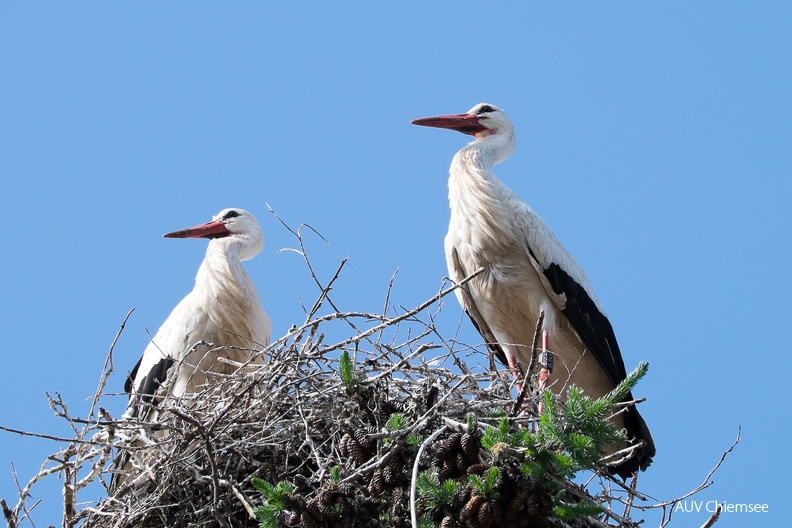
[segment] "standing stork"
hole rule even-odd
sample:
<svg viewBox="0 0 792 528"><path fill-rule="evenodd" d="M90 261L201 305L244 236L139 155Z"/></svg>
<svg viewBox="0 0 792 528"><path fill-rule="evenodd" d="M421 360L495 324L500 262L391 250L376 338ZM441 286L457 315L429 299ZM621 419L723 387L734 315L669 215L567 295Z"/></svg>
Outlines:
<svg viewBox="0 0 792 528"><path fill-rule="evenodd" d="M242 261L251 259L263 250L264 237L257 221L248 211L230 207L215 215L211 222L165 234L164 238L211 238L204 259L198 271L193 289L174 309L147 346L142 356L129 375L124 388L130 396L125 418L139 417L145 404L156 405L155 399L166 396L160 388L174 367L178 369L168 389L170 396L177 397L194 392L207 382L210 373L231 374L239 368L229 363L218 361L222 357L237 363L261 363L261 357L250 353L251 348L268 345L271 333L271 322L260 302L256 287L242 265Z"/></svg>
<svg viewBox="0 0 792 528"><path fill-rule="evenodd" d="M542 349L552 353L553 365L542 369L539 381L559 394L568 382L576 385L595 398L605 395L626 377L625 367L612 327L583 270L536 213L516 196L491 170L492 166L509 158L515 149L514 127L501 109L490 104L480 103L464 114L416 119L411 124L455 130L476 138L454 156L450 167L449 196L451 215L445 249L450 278L457 283L481 267L484 271L455 292L464 310L500 360L516 370L518 363L529 366L536 321L543 312ZM625 478L639 469L643 470L650 465L656 450L649 430L636 408L632 407L616 418L617 426L626 428L629 438L646 443L633 457L610 469Z"/></svg>
<svg viewBox="0 0 792 528"><path fill-rule="evenodd" d="M215 215L211 222L165 234L165 238L211 238L195 280L195 287L174 309L151 340L128 377L123 390L130 395L124 418L155 421L159 414L156 408L169 396L176 398L196 392L209 381L211 374L232 374L239 369L238 364L262 364L261 356L250 352L254 348L268 345L271 334L271 321L261 305L255 286L241 263L263 251L264 238L258 223L250 213L242 209L228 208ZM131 480L132 456L144 467L152 463L149 453L144 450L136 453L122 452L116 458L110 487L115 493ZM224 363L220 358L228 359L237 364Z"/></svg>

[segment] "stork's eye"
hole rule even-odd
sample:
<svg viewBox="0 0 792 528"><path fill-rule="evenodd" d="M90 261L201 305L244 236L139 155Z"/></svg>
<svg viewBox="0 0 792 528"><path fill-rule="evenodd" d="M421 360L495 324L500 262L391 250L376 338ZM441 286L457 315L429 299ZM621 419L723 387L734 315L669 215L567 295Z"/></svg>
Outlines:
<svg viewBox="0 0 792 528"><path fill-rule="evenodd" d="M240 216L238 212L233 210L231 211L230 211L224 215L223 220L225 220L236 217Z"/></svg>
<svg viewBox="0 0 792 528"><path fill-rule="evenodd" d="M481 107L477 113L477 115L479 115L485 113L490 113L495 111L492 107L488 105L485 105Z"/></svg>

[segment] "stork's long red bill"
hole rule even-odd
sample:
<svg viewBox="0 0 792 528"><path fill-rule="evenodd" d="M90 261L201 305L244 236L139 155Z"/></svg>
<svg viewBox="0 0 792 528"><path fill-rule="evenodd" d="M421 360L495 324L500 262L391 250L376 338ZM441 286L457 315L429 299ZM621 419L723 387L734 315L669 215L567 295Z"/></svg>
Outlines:
<svg viewBox="0 0 792 528"><path fill-rule="evenodd" d="M472 114L456 114L454 115L445 115L433 117L420 118L411 121L411 124L430 127L449 129L472 135L485 129L480 123L477 116Z"/></svg>
<svg viewBox="0 0 792 528"><path fill-rule="evenodd" d="M230 233L222 221L214 221L202 224L176 231L164 234L163 238L215 238L229 235Z"/></svg>

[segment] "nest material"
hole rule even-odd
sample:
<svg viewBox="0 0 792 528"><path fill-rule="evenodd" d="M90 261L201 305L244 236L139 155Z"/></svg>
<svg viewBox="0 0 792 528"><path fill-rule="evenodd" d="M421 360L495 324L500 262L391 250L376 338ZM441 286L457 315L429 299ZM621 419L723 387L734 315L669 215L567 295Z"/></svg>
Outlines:
<svg viewBox="0 0 792 528"><path fill-rule="evenodd" d="M115 421L99 405L113 368L113 344L86 420L73 417L59 395L49 401L56 415L67 420L76 434L71 439L4 429L67 443L67 447L52 456L21 491L15 509L0 501L9 528L32 524L31 487L56 473L63 477L63 527L120 528L145 526L260 527L256 509L266 504L252 479L291 485L274 517L282 526L409 527L412 513L434 526L484 528L492 526L638 526L628 518L631 509L663 508L663 526L667 525L673 500L653 506L632 505L639 493L605 477L589 481L602 486L594 493L570 482L562 483L567 497L605 506L604 517L583 516L564 522L550 515L553 504L550 494L519 475L519 457L508 448L481 450L479 426L468 430L462 423L472 414L484 428L489 414L520 414L512 422L530 422L530 414L515 408L510 373L495 370L484 345L474 348L443 338L434 325L443 297L465 283L447 288L412 310L390 315L338 311L328 295L345 262L325 286L315 278L297 229L300 251L322 293L307 314L306 322L263 350L265 365L256 371L241 365L238 374L217 378L199 394L158 403L157 423ZM411 495L419 471L460 483L450 505L434 509L418 499L412 512ZM471 475L482 475L498 466L499 477L490 496L485 496L468 483ZM109 489L114 457L128 455L132 465L114 490ZM98 481L109 495L97 503L80 503L76 496ZM354 370L344 382L339 371L339 354L352 357ZM318 316L321 306L330 304L333 313ZM326 335L339 336L336 344L326 345ZM709 486L709 479L730 448L697 491ZM625 509L620 517L609 507L620 505Z"/></svg>
<svg viewBox="0 0 792 528"><path fill-rule="evenodd" d="M165 526L259 526L251 513L263 500L250 483L253 477L273 483L285 481L295 486L281 519L286 526L407 526L410 517L409 492L416 447L407 442L410 435L425 435L441 426L443 417L464 420L468 413L513 406L507 387L483 369L479 375L463 375L441 364L454 357L450 353L428 365L421 354L437 346L422 341L435 331L429 323L419 335L400 343L361 339L342 346L324 346L320 334L322 322L268 350L266 365L257 372L220 379L201 393L176 401L161 402L159 423L116 423L116 449L129 451L136 463L113 496L79 513L86 527ZM422 462L425 470L438 463L447 477L461 477L479 456L478 439L458 433L449 437L452 444ZM354 380L347 387L339 376L338 350L345 349L354 360ZM323 323L335 320L360 325L351 314L336 314ZM340 481L332 483L329 474L334 467L340 468ZM398 334L398 322L391 328Z"/></svg>
<svg viewBox="0 0 792 528"><path fill-rule="evenodd" d="M500 499L486 499L464 484L456 500L457 514L428 510L419 500L418 513L433 518L437 525L462 527L517 526L545 526L553 504L548 493L521 479L514 457L484 454L478 429L467 431L462 424L468 415L507 414L514 406L509 372L494 375L482 364L473 371L459 359L462 353L476 357L478 353L441 338L433 324L418 318L450 288L423 305L394 317L355 313L337 313L312 319L265 350L265 365L254 371L243 365L236 375L218 376L199 394L157 402L157 422L99 420L85 425L83 436L89 440L74 443L64 459L75 491L88 479L102 481L110 495L97 504L79 508L75 498L65 512L64 525L97 528L144 526L252 527L261 525L254 512L264 501L251 482L254 477L271 483L288 482L293 486L278 517L283 526L410 527L410 489L418 444L447 423L458 424L432 441L417 467L437 474L440 479L456 479L464 483L470 474L481 474L494 465L501 467ZM109 454L111 447L133 461L114 491L108 486L110 473L115 470ZM355 336L327 346L322 330L340 324L356 330ZM355 367L345 384L340 373L339 354L344 352ZM436 348L442 352L427 362L425 355ZM88 466L90 474L78 481L77 475ZM64 404L59 414L68 417Z"/></svg>
<svg viewBox="0 0 792 528"><path fill-rule="evenodd" d="M492 373L483 353L441 337L433 322L439 308L438 301L454 289L448 288L414 309L393 315L336 312L323 316L316 316L324 294L309 313L307 322L264 350L265 364L258 370L242 364L236 375L218 376L201 393L157 402L156 422L113 420L98 405L112 368L112 350L91 411L98 407L98 419L72 418L60 398L50 400L58 415L70 421L77 434L66 449L52 457L59 464L36 477L64 472L64 527L119 528L146 526L259 527L256 511L265 501L252 483L254 477L273 484L285 481L293 485L277 518L283 526L396 527L410 526L410 493L418 444L428 448L416 468L464 484L455 500L457 512L432 511L419 500L416 513L445 527L544 526L552 505L547 491L533 488L520 478L513 457L488 455L481 450L478 429L469 431L460 423L475 414L484 426L487 414L513 412L514 403L510 372ZM502 469L499 500L487 499L465 484L469 475L483 472L495 464ZM110 495L96 504L80 505L76 495L90 483L99 481ZM22 491L17 509L4 512L10 527L20 526L27 513L26 499L36 478ZM110 485L114 457L128 456L131 464L113 490ZM339 356L344 352L351 358L354 369L345 384L339 371ZM336 344L325 345L325 332L343 336ZM458 424L428 443L427 436L447 427L447 423Z"/></svg>

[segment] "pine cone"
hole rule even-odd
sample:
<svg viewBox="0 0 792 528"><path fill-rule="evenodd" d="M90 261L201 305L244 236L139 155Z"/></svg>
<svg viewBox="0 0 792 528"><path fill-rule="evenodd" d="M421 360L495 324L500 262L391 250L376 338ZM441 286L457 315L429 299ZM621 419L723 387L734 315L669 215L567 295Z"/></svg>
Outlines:
<svg viewBox="0 0 792 528"><path fill-rule="evenodd" d="M487 526L492 525L499 525L503 520L503 510L499 501L492 499L484 503L480 508L477 517L480 523Z"/></svg>
<svg viewBox="0 0 792 528"><path fill-rule="evenodd" d="M435 449L434 448L436 458L441 461L450 458L455 450L453 443L450 438L437 443Z"/></svg>
<svg viewBox="0 0 792 528"><path fill-rule="evenodd" d="M542 509L545 513L545 516L549 515L553 510L553 500L551 494L548 492L543 490L539 495L540 502Z"/></svg>
<svg viewBox="0 0 792 528"><path fill-rule="evenodd" d="M338 490L343 496L350 497L354 496L355 492L355 488L353 484L348 482L344 483L338 485Z"/></svg>
<svg viewBox="0 0 792 528"><path fill-rule="evenodd" d="M353 518L350 516L343 516L342 515L340 525L341 523L341 528L354 528L355 524Z"/></svg>
<svg viewBox="0 0 792 528"><path fill-rule="evenodd" d="M460 474L464 474L469 466L470 464L466 456L462 452L458 452L456 456L456 466Z"/></svg>
<svg viewBox="0 0 792 528"><path fill-rule="evenodd" d="M392 505L390 509L391 515L394 517L401 513L407 508L409 497L404 488L396 487L392 489L391 498Z"/></svg>
<svg viewBox="0 0 792 528"><path fill-rule="evenodd" d="M444 517L441 523L440 528L455 528L456 524L452 516L447 516L445 517Z"/></svg>
<svg viewBox="0 0 792 528"><path fill-rule="evenodd" d="M552 509L552 498L549 493L543 490L537 490L527 499L526 508L530 516L540 519L546 517Z"/></svg>
<svg viewBox="0 0 792 528"><path fill-rule="evenodd" d="M443 466L440 470L438 475L441 481L458 476L458 472L455 460L451 459L447 459L443 462Z"/></svg>
<svg viewBox="0 0 792 528"><path fill-rule="evenodd" d="M517 528L536 528L537 524L534 517L524 513L523 515L516 520Z"/></svg>
<svg viewBox="0 0 792 528"><path fill-rule="evenodd" d="M424 410L428 410L434 406L437 400L440 390L439 385L432 385L425 389L425 392L422 397L424 401L422 402Z"/></svg>
<svg viewBox="0 0 792 528"><path fill-rule="evenodd" d="M296 512L292 512L288 517L286 521L287 526L292 527L300 526L301 519L301 515L300 514Z"/></svg>
<svg viewBox="0 0 792 528"><path fill-rule="evenodd" d="M376 470L372 476L371 480L368 486L369 493L373 496L377 496L381 494L385 489L385 485L383 479L381 470Z"/></svg>
<svg viewBox="0 0 792 528"><path fill-rule="evenodd" d="M326 519L328 511L327 507L320 504L318 500L315 498L307 502L306 509L311 515L314 519L320 522L324 522Z"/></svg>
<svg viewBox="0 0 792 528"><path fill-rule="evenodd" d="M468 467L466 471L467 475L483 475L490 467L486 464L480 463L478 464L474 464Z"/></svg>
<svg viewBox="0 0 792 528"><path fill-rule="evenodd" d="M386 485L392 486L396 481L396 473L392 466L386 466L382 471L383 479Z"/></svg>
<svg viewBox="0 0 792 528"><path fill-rule="evenodd" d="M492 506L491 505L491 501L485 501L479 508L476 518L479 523L483 528L487 528L493 524L491 513Z"/></svg>
<svg viewBox="0 0 792 528"><path fill-rule="evenodd" d="M460 441L461 446L470 461L475 461L479 459L480 442L478 438L468 433L466 433L461 436Z"/></svg>
<svg viewBox="0 0 792 528"><path fill-rule="evenodd" d="M516 494L510 502L506 510L505 515L506 520L509 521L517 520L520 513L526 508L528 499L530 495L529 489L523 488Z"/></svg>
<svg viewBox="0 0 792 528"><path fill-rule="evenodd" d="M373 452L376 447L376 442L368 438L366 433L359 429L354 432L354 437L358 444L367 452L373 454Z"/></svg>
<svg viewBox="0 0 792 528"><path fill-rule="evenodd" d="M340 452L343 457L349 457L350 455L349 444L352 438L348 433L343 435L340 442L339 449L340 447Z"/></svg>
<svg viewBox="0 0 792 528"><path fill-rule="evenodd" d="M379 506L379 502L376 498L372 497L364 497L360 503L365 510L371 515L375 515Z"/></svg>
<svg viewBox="0 0 792 528"><path fill-rule="evenodd" d="M393 454L391 465L397 470L401 470L404 466L406 462L408 462L406 450L404 448L401 444L395 444L391 450Z"/></svg>
<svg viewBox="0 0 792 528"><path fill-rule="evenodd" d="M332 494L323 489L322 491L321 489L318 497L320 503L324 506L329 506L334 502L333 499Z"/></svg>
<svg viewBox="0 0 792 528"><path fill-rule="evenodd" d="M302 528L319 528L319 524L308 511L304 511L301 515L300 520Z"/></svg>
<svg viewBox="0 0 792 528"><path fill-rule="evenodd" d="M348 449L351 456L354 461L358 464L362 464L369 460L370 456L367 452L367 450L362 446L357 438L357 432L356 434L356 438L351 438L348 444Z"/></svg>
<svg viewBox="0 0 792 528"><path fill-rule="evenodd" d="M459 518L460 522L465 522L472 519L476 517L481 506L485 501L484 497L477 494L473 494L467 503L462 509Z"/></svg>

